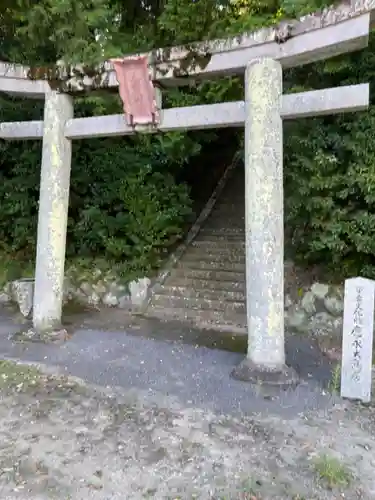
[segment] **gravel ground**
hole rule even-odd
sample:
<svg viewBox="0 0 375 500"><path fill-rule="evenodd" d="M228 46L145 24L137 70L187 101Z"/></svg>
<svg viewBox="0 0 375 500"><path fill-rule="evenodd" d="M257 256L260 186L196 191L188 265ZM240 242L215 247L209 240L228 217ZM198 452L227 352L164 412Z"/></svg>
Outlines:
<svg viewBox="0 0 375 500"><path fill-rule="evenodd" d="M340 403L329 410L316 410L287 419L257 414L240 417L212 414L206 409L192 408L176 399L158 395L151 397L145 391L99 388L76 379L54 375L32 365L23 365L0 361L0 495L2 499L59 499L63 500L98 499L207 499L318 500L346 498L375 499L375 408Z"/></svg>

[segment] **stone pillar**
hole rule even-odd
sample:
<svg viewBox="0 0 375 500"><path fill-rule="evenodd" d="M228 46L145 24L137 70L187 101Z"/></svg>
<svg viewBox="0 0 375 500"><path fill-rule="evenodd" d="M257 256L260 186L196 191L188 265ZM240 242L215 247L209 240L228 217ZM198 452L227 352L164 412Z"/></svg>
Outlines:
<svg viewBox="0 0 375 500"><path fill-rule="evenodd" d="M33 328L38 333L51 332L61 327L66 240L69 194L72 148L71 141L65 138L64 131L66 122L73 117L73 102L70 96L53 91L46 94L44 117L44 127L40 189L35 280L33 315Z"/></svg>
<svg viewBox="0 0 375 500"><path fill-rule="evenodd" d="M283 135L281 114L282 88L282 68L280 63L272 59L263 58L251 61L247 67L245 77L245 100L246 104L245 139L245 216L246 238L246 271L248 350L247 358L232 372L235 378L256 382L279 384L294 382L296 378L293 371L286 368L285 363L284 332L284 232L283 209Z"/></svg>

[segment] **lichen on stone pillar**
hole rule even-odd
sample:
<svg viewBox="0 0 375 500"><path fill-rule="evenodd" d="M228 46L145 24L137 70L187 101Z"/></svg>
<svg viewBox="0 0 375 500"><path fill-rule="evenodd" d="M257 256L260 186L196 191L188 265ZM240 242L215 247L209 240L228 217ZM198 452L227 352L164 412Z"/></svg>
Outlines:
<svg viewBox="0 0 375 500"><path fill-rule="evenodd" d="M246 268L248 355L244 362L234 370L233 376L240 379L256 381L261 379L270 383L287 383L296 377L285 365L284 330L284 232L283 209L283 137L281 113L282 93L282 68L279 62L269 58L262 58L251 61L247 67L245 77L245 106L246 110L245 131L245 216L246 238Z"/></svg>
<svg viewBox="0 0 375 500"><path fill-rule="evenodd" d="M46 96L44 118L44 127L40 189L36 265L33 316L33 327L36 332L41 333L55 330L61 328L64 275L70 180L72 149L71 141L65 137L65 126L67 121L73 117L73 103L71 97L52 90Z"/></svg>

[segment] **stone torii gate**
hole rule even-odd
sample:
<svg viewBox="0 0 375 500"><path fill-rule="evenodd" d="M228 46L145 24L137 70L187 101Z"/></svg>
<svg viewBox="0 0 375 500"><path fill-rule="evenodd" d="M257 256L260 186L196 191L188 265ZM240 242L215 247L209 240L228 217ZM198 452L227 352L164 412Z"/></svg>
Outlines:
<svg viewBox="0 0 375 500"><path fill-rule="evenodd" d="M363 84L286 95L282 95L282 69L302 65L366 47L375 0L348 2L273 28L267 28L243 37L197 44L190 48L161 49L137 58L133 57L104 63L95 77L86 75L82 67L60 67L57 73L52 74L16 65L0 64L0 91L45 99L44 121L0 123L0 139L43 139L33 317L33 328L38 333L53 331L61 326L66 236L72 149L71 140L83 138L128 135L137 132L149 133L209 128L245 126L245 195L248 355L242 364L233 371L236 378L253 381L262 380L277 384L293 383L296 379L294 372L285 366L284 333L284 243L283 210L283 145L282 120L364 110L369 105L369 85ZM162 87L182 85L198 79L240 74L245 71L245 101L162 110L160 94L150 83ZM117 87L119 83L126 115L74 118L73 95L81 90ZM132 76L136 77L141 93L131 84ZM59 81L59 89L50 85L50 80ZM195 60L186 73L187 61ZM134 95L143 102L135 103Z"/></svg>

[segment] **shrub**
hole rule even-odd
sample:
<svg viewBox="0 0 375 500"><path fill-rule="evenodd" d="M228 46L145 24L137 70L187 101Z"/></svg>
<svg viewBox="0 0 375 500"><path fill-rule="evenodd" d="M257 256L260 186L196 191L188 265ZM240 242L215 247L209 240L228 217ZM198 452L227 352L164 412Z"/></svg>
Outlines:
<svg viewBox="0 0 375 500"><path fill-rule="evenodd" d="M360 273L369 276L375 276L375 126L374 87L375 81L374 62L375 36L371 35L369 49L353 55L347 55L322 64L300 70L293 74L293 84L302 83L303 78L316 88L366 82L370 82L371 104L369 111L290 123L285 124L285 166L286 230L291 235L293 248L297 258L304 261L325 263L339 274L348 275Z"/></svg>

